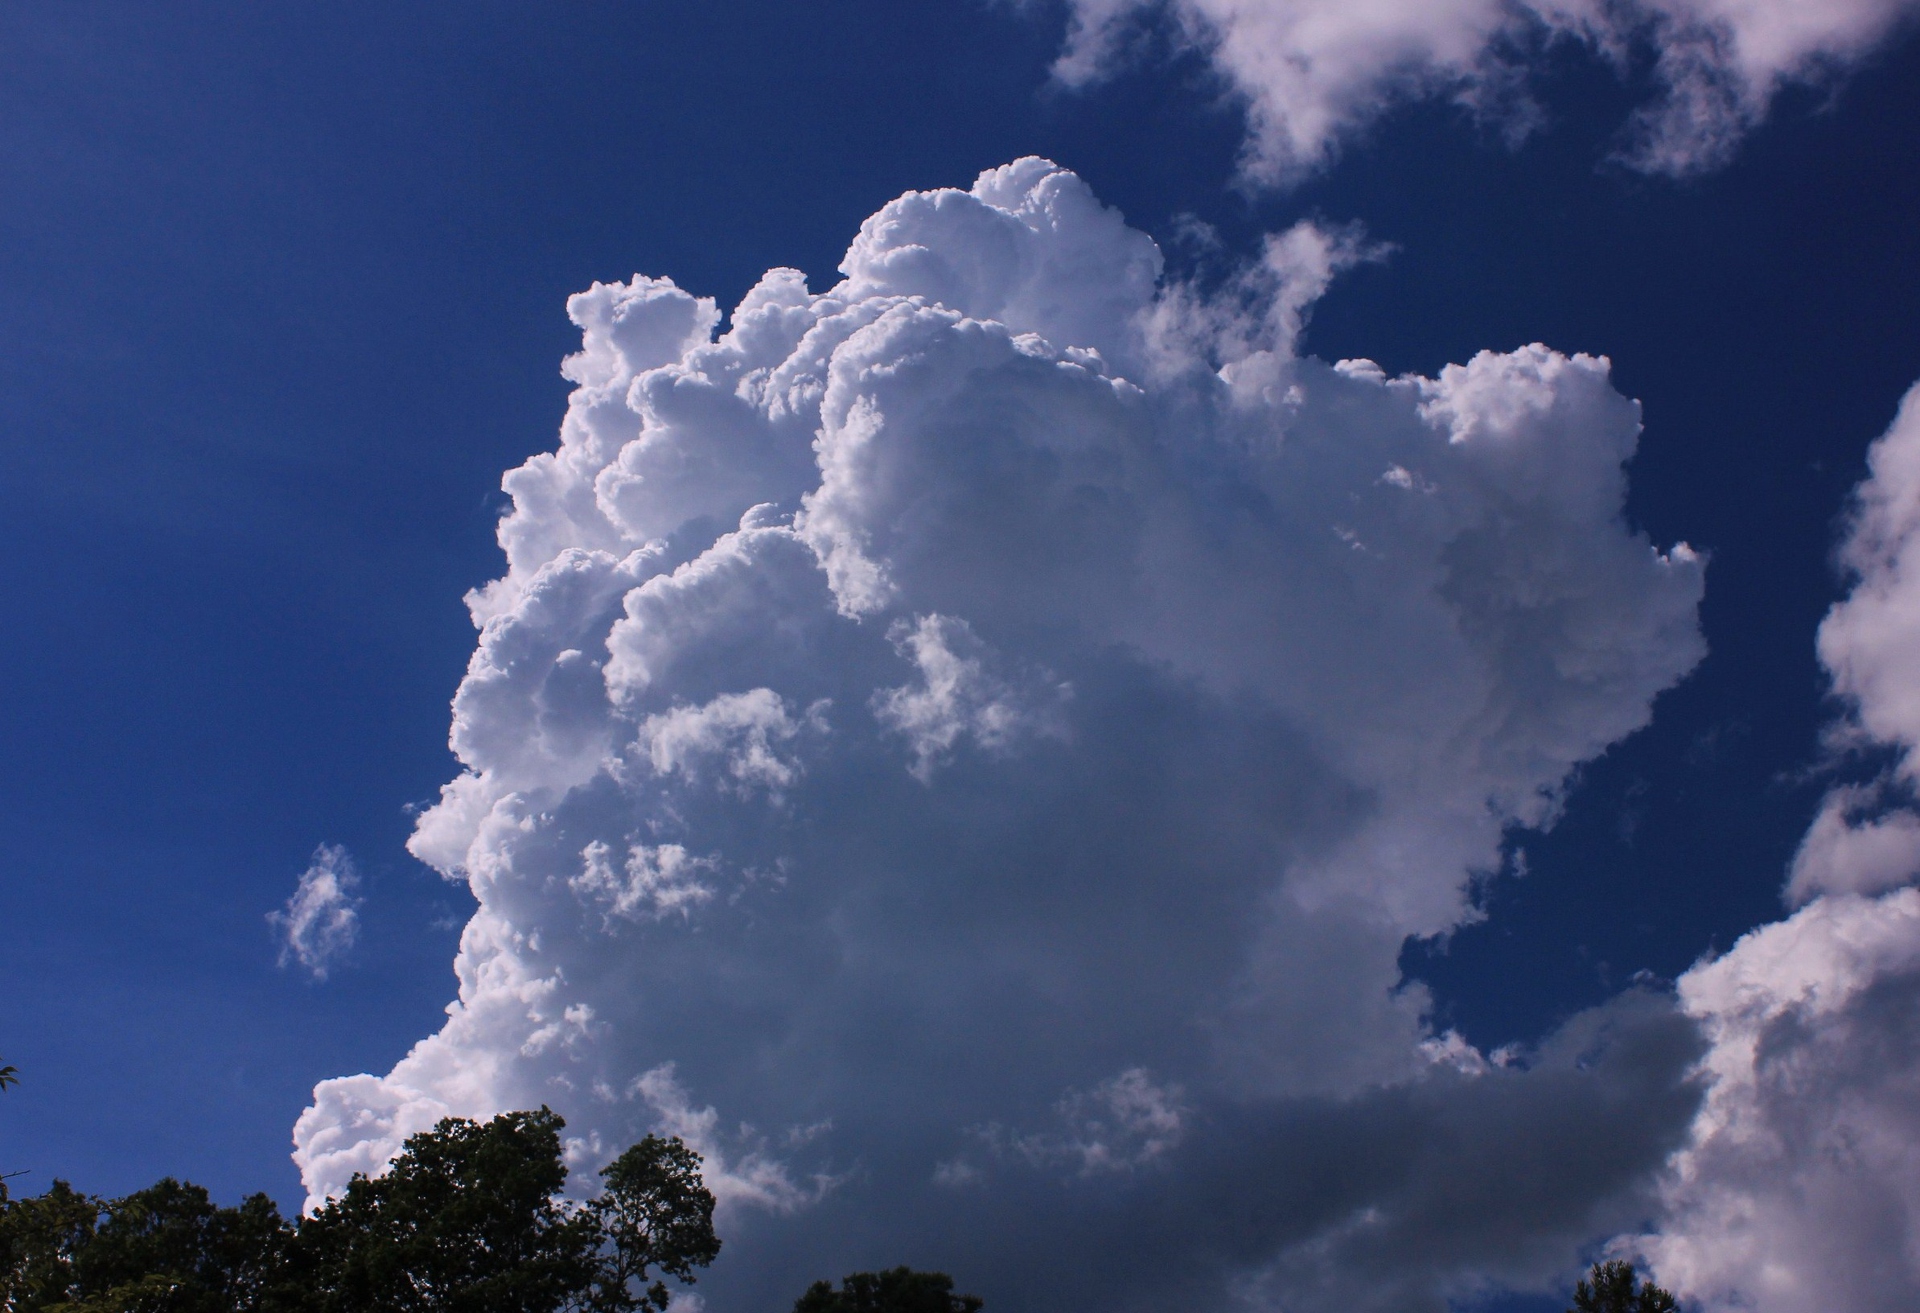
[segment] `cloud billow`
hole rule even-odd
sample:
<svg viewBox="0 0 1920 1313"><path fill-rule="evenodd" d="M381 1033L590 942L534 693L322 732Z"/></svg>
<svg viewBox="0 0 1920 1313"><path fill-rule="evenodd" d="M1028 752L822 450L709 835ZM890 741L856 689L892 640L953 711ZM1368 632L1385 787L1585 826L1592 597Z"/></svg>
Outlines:
<svg viewBox="0 0 1920 1313"><path fill-rule="evenodd" d="M1031 158L982 175L972 189L906 194L867 221L828 291L773 270L730 315L659 278L596 286L569 302L584 339L560 445L507 475L506 574L469 597L481 638L454 705L452 745L467 769L419 820L412 851L475 892L447 1023L389 1072L323 1082L296 1130L297 1160L317 1200L438 1116L548 1103L566 1115L581 1169L650 1127L677 1127L710 1154L730 1250L704 1291L717 1308L788 1299L815 1276L898 1260L956 1267L997 1306L1437 1308L1478 1281L1547 1282L1590 1240L1633 1227L1695 1113L1696 1026L1663 1000L1628 995L1505 1066L1430 1028L1424 991L1399 975L1401 946L1471 921L1470 884L1497 865L1508 828L1551 824L1571 771L1647 721L1653 699L1699 661L1703 563L1683 545L1660 551L1620 518L1639 411L1610 386L1606 361L1529 347L1414 378L1294 354L1305 305L1362 247L1350 236L1296 228L1223 300L1162 279L1159 251L1062 168Z"/></svg>

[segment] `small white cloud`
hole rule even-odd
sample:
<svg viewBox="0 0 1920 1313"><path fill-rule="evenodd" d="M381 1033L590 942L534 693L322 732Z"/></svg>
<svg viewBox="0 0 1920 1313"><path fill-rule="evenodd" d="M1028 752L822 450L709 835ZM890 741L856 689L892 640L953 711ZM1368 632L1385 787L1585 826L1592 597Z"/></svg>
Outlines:
<svg viewBox="0 0 1920 1313"><path fill-rule="evenodd" d="M278 963L283 967L295 962L315 980L325 980L332 965L353 946L358 936L360 899L354 894L360 882L351 857L343 846L322 844L317 850L284 908L268 914L267 919L282 945Z"/></svg>
<svg viewBox="0 0 1920 1313"><path fill-rule="evenodd" d="M956 1158L937 1163L932 1179L935 1185L948 1189L962 1189L980 1185L984 1179L984 1172L963 1158Z"/></svg>
<svg viewBox="0 0 1920 1313"><path fill-rule="evenodd" d="M1496 1061L1491 1065L1487 1057L1454 1030L1449 1031L1424 1041L1418 1046L1422 1056L1433 1066L1447 1068L1466 1076L1484 1075L1492 1065L1504 1065L1500 1054L1496 1054Z"/></svg>
<svg viewBox="0 0 1920 1313"><path fill-rule="evenodd" d="M1380 477L1377 482L1407 491L1413 491L1430 496L1439 491L1422 476L1398 464L1389 467Z"/></svg>
<svg viewBox="0 0 1920 1313"><path fill-rule="evenodd" d="M1143 1067L1127 1070L1084 1093L1071 1094L1060 1107L1072 1130L1067 1145L1086 1173L1128 1170L1156 1160L1178 1146L1185 1134L1188 1116L1179 1087L1157 1083Z"/></svg>

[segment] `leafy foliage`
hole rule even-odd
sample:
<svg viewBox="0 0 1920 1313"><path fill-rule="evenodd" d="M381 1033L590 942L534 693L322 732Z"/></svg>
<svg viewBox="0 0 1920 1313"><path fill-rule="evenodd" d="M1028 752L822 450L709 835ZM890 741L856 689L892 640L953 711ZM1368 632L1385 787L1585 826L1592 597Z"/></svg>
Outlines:
<svg viewBox="0 0 1920 1313"><path fill-rule="evenodd" d="M665 1309L670 1297L660 1274L688 1283L720 1250L712 1228L713 1199L700 1180L700 1157L678 1140L648 1136L603 1171L603 1195L587 1205L565 1200L560 1117L545 1109L501 1115L486 1124L451 1118L409 1140L388 1171L376 1179L357 1174L344 1194L299 1223L288 1223L264 1194L230 1208L216 1207L203 1188L169 1179L122 1199L107 1201L78 1193L62 1181L38 1197L11 1199L0 1185L0 1313L621 1313Z"/></svg>
<svg viewBox="0 0 1920 1313"><path fill-rule="evenodd" d="M1676 1313L1677 1304L1672 1294L1650 1282L1639 1284L1633 1264L1617 1260L1594 1265L1588 1278L1577 1282L1571 1313Z"/></svg>
<svg viewBox="0 0 1920 1313"><path fill-rule="evenodd" d="M567 1307L572 1296L592 1283L597 1235L590 1214L566 1208L555 1199L567 1177L560 1153L560 1117L545 1111L502 1115L485 1126L459 1119L444 1119L433 1131L412 1136L387 1173L375 1179L356 1174L342 1197L331 1201L301 1225L301 1256L326 1313L377 1308L397 1313L434 1310L535 1313Z"/></svg>
<svg viewBox="0 0 1920 1313"><path fill-rule="evenodd" d="M167 1178L143 1191L110 1202L80 1194L60 1180L41 1197L0 1200L0 1306L10 1313L43 1310L71 1313L219 1313L270 1308L267 1291L283 1267L293 1230L265 1195L254 1195L235 1208L215 1207L204 1189Z"/></svg>
<svg viewBox="0 0 1920 1313"><path fill-rule="evenodd" d="M53 1307L77 1294L73 1260L94 1237L101 1206L100 1201L74 1191L65 1181L56 1180L48 1191L36 1197L13 1200L0 1192L0 1307L10 1313Z"/></svg>
<svg viewBox="0 0 1920 1313"><path fill-rule="evenodd" d="M793 1313L976 1313L984 1303L978 1296L953 1294L953 1278L943 1273L917 1272L903 1266L877 1273L856 1273L844 1277L837 1292L827 1280L815 1282L795 1304Z"/></svg>
<svg viewBox="0 0 1920 1313"><path fill-rule="evenodd" d="M72 1267L81 1297L70 1305L70 1313L132 1313L137 1310L165 1308L169 1313L224 1313L265 1307L265 1294L282 1268L294 1232L268 1197L256 1193L234 1208L215 1207L204 1188L170 1179L107 1205L90 1244L76 1254Z"/></svg>
<svg viewBox="0 0 1920 1313"><path fill-rule="evenodd" d="M717 1257L721 1243L713 1231L714 1197L704 1187L700 1173L701 1157L676 1138L664 1139L649 1135L600 1172L606 1188L591 1207L609 1250L602 1256L601 1293L596 1308L621 1310L648 1307L664 1311L671 1299L666 1285L656 1279L633 1303L618 1302L635 1286L645 1283L652 1268L692 1285L694 1267L705 1267Z"/></svg>

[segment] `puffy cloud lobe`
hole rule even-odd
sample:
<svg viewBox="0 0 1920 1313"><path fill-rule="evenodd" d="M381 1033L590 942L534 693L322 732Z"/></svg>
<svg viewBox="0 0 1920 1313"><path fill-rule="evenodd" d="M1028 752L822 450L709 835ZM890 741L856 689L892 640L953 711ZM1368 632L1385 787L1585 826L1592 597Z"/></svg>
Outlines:
<svg viewBox="0 0 1920 1313"><path fill-rule="evenodd" d="M1920 869L1920 818L1907 808L1886 809L1881 805L1887 791L1884 787L1840 786L1830 791L1795 857L1787 888L1787 899L1797 906L1824 892L1872 894L1907 883Z"/></svg>
<svg viewBox="0 0 1920 1313"><path fill-rule="evenodd" d="M355 893L359 880L350 856L342 846L324 844L318 847L285 907L269 914L267 920L283 943L278 963L283 967L294 961L315 980L325 980L333 963L352 948L358 933L360 900Z"/></svg>
<svg viewBox="0 0 1920 1313"><path fill-rule="evenodd" d="M408 1136L430 1129L452 1111L440 1100L395 1080L361 1075L328 1080L315 1090L315 1104L303 1113L295 1129L296 1151L293 1158L305 1177L320 1175L343 1186L356 1174L378 1176ZM310 1206L323 1202L323 1197L309 1199Z"/></svg>
<svg viewBox="0 0 1920 1313"><path fill-rule="evenodd" d="M1897 758L1891 773L1870 785L1838 786L1830 794L1795 859L1787 893L1796 906L1823 892L1878 893L1920 876L1920 818L1911 805L1913 789L1920 780L1920 680L1913 671L1920 652L1920 385L1905 396L1892 427L1868 451L1869 476L1856 492L1851 524L1840 558L1856 577L1850 595L1832 608L1820 627L1817 650L1846 713L1835 734L1838 743L1889 748Z"/></svg>
<svg viewBox="0 0 1920 1313"><path fill-rule="evenodd" d="M1920 904L1920 817L1908 805L1920 735L1920 576L1920 387L1909 393L1892 428L1873 447L1842 556L1858 578L1821 627L1818 647L1846 711L1837 739L1895 754L1893 775L1866 786L1842 784L1830 793L1797 854L1786 892L1798 912L1746 936L1725 955L1697 966L1679 981L1680 1001L1712 1041L1701 1068L1710 1088L1686 1149L1673 1160L1660 1231L1630 1244L1651 1258L1662 1281L1703 1308L1778 1313L1849 1313L1910 1308L1920 1302Z"/></svg>
<svg viewBox="0 0 1920 1313"><path fill-rule="evenodd" d="M1819 654L1834 680L1834 692L1848 701L1864 733L1876 741L1897 746L1901 754L1900 773L1908 780L1920 779L1920 686L1913 677L1913 654L1920 649L1920 385L1907 393L1890 430L1868 451L1869 476L1858 491L1851 530L1841 558L1858 578L1848 598L1833 608L1819 630Z"/></svg>
<svg viewBox="0 0 1920 1313"><path fill-rule="evenodd" d="M613 868L611 847L598 839L582 849L582 870L567 882L582 897L601 903L610 917L664 916L672 912L687 916L694 907L714 897L714 889L700 878L713 862L693 856L680 844L663 844L653 847L637 844L628 849L622 868Z"/></svg>
<svg viewBox="0 0 1920 1313"><path fill-rule="evenodd" d="M1661 95L1638 114L1627 159L1647 171L1680 175L1721 164L1785 84L1818 81L1864 57L1917 12L1914 0L1387 0L1359 5L1333 0L1072 0L1068 40L1055 74L1070 85L1094 80L1127 56L1144 18L1163 17L1178 41L1205 52L1221 75L1247 102L1250 137L1245 162L1249 175L1266 182L1282 181L1327 162L1341 141L1399 102L1445 94L1523 135L1538 116L1524 89L1527 62L1559 39L1580 40L1623 67L1649 50Z"/></svg>
<svg viewBox="0 0 1920 1313"><path fill-rule="evenodd" d="M796 781L800 768L777 754L779 745L795 737L802 727L778 695L763 687L742 693L722 695L699 707L678 706L647 718L639 727L638 741L657 774L695 771L703 761L723 758L726 774L740 787L758 786L773 792ZM824 729L824 714L830 704L823 701L811 709L804 724Z"/></svg>
<svg viewBox="0 0 1920 1313"><path fill-rule="evenodd" d="M1781 1313L1864 1313L1913 1308L1920 1299L1920 892L1908 887L1871 899L1848 894L1826 894L1786 921L1754 931L1724 957L1690 971L1680 984L1684 1008L1704 1022L1714 1045L1703 1065L1713 1084L1688 1148L1676 1158L1662 1231L1639 1242L1663 1282L1704 1308Z"/></svg>
<svg viewBox="0 0 1920 1313"><path fill-rule="evenodd" d="M1619 518L1639 412L1609 386L1606 361L1529 347L1418 378L1294 357L1292 332L1358 237L1298 229L1227 304L1158 281L1159 253L1065 170L1031 158L983 175L971 190L907 194L863 225L835 286L816 296L791 270L769 273L715 338L713 308L659 279L593 289L570 306L586 337L559 448L508 475L507 574L470 598L481 639L453 715L464 772L420 819L412 851L475 891L448 1022L384 1076L323 1083L295 1135L313 1198L396 1147L412 1107L472 1113L548 1102L569 1117L583 1163L653 1126L694 1127L733 1177L728 1265L702 1286L715 1301L779 1301L824 1271L916 1260L939 1235L995 1305L1098 1301L1094 1278L1073 1289L1025 1279L1035 1245L1138 1284L1150 1306L1229 1303L1235 1281L1358 1291L1313 1267L1369 1207L1388 1219L1420 1170L1384 1160L1354 1190L1300 1193L1283 1164L1335 1123L1351 1143L1420 1121L1471 1128L1492 1161L1503 1142L1471 1108L1480 1091L1510 1090L1549 1135L1574 1133L1538 1100L1608 1097L1599 1064L1492 1068L1457 1043L1436 1063L1421 990L1400 980L1402 944L1470 919L1469 882L1498 865L1506 827L1550 823L1572 768L1647 721L1652 698L1698 660L1702 563L1682 546L1661 553ZM1221 1188L1227 1138L1264 1135L1272 1224L1220 1250L1192 1227L1165 1232L1208 1271L1198 1294L1153 1285L1116 1226ZM1569 1189L1565 1222L1502 1270L1537 1280L1661 1160L1691 1113L1684 1044L1631 1064L1646 1097L1621 1160ZM1465 1279L1437 1261L1397 1271L1405 1293ZM1125 1179L1120 1214L1070 1183Z"/></svg>

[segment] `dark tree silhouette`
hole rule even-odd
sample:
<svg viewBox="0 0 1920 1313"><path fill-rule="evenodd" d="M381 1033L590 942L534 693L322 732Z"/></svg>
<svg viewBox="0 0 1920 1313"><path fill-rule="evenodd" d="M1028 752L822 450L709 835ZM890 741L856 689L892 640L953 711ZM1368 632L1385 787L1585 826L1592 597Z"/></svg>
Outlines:
<svg viewBox="0 0 1920 1313"><path fill-rule="evenodd" d="M264 1295L284 1263L294 1231L267 1196L256 1193L234 1208L215 1207L204 1188L166 1178L152 1187L107 1204L90 1243L75 1255L73 1269L80 1297L71 1304L71 1313L118 1313L122 1310L164 1308L167 1313L221 1313L262 1308Z"/></svg>
<svg viewBox="0 0 1920 1313"><path fill-rule="evenodd" d="M1650 1282L1639 1284L1635 1269L1631 1263L1616 1260L1594 1265L1587 1279L1580 1280L1576 1286L1573 1306L1568 1313L1676 1313L1677 1304L1672 1294Z"/></svg>
<svg viewBox="0 0 1920 1313"><path fill-rule="evenodd" d="M315 1212L300 1226L300 1257L326 1313L377 1309L401 1312L439 1310L543 1313L564 1307L593 1282L598 1235L590 1214L565 1209L556 1198L567 1178L558 1140L562 1119L545 1109L498 1116L486 1125L453 1118L409 1139L386 1173L376 1178L355 1174L344 1194Z"/></svg>
<svg viewBox="0 0 1920 1313"><path fill-rule="evenodd" d="M918 1272L903 1266L877 1273L856 1273L844 1277L837 1292L827 1280L818 1281L803 1294L794 1306L794 1313L976 1313L984 1304L978 1296L953 1294L953 1279L944 1273Z"/></svg>
<svg viewBox="0 0 1920 1313"><path fill-rule="evenodd" d="M693 1268L708 1266L722 1247L711 1222L716 1201L701 1181L701 1157L675 1137L667 1139L649 1135L601 1171L604 1191L591 1206L604 1239L595 1309L620 1310L648 1307L665 1311L671 1296L662 1280L647 1281L653 1270L693 1285Z"/></svg>
<svg viewBox="0 0 1920 1313"><path fill-rule="evenodd" d="M235 1208L215 1207L204 1189L168 1178L147 1189L111 1202L80 1194L60 1180L43 1196L0 1202L0 1306L14 1313L57 1308L63 1313L232 1313L269 1308L268 1290L282 1269L294 1231L265 1195L254 1195Z"/></svg>
<svg viewBox="0 0 1920 1313"><path fill-rule="evenodd" d="M55 1180L49 1190L36 1197L12 1199L0 1185L0 1286L0 1307L11 1310L36 1310L66 1301L77 1292L73 1268L75 1256L93 1239L100 1211L100 1201L74 1191L65 1181Z"/></svg>
<svg viewBox="0 0 1920 1313"><path fill-rule="evenodd" d="M373 1308L402 1313L555 1313L560 1310L625 1313L645 1308L665 1310L670 1292L655 1272L691 1285L695 1269L711 1263L721 1247L712 1227L713 1197L700 1180L700 1157L677 1138L646 1137L603 1171L604 1193L590 1205L576 1206L558 1198L566 1177L559 1136L564 1120L545 1109L501 1115L485 1126L459 1119L445 1119L434 1130L412 1137L386 1174L376 1179L356 1176L345 1193L301 1224L296 1254L319 1298L319 1313L354 1313Z"/></svg>
<svg viewBox="0 0 1920 1313"><path fill-rule="evenodd" d="M660 1313L670 1300L663 1276L689 1283L720 1251L712 1227L713 1199L700 1180L700 1157L677 1139L649 1137L604 1169L602 1196L584 1205L560 1196L567 1179L559 1135L563 1120L545 1108L499 1116L485 1125L454 1118L411 1138L383 1176L355 1175L344 1194L299 1223L288 1223L264 1194L231 1208L216 1207L203 1188L169 1179L122 1199L103 1202L59 1181L41 1196L12 1200L0 1183L0 1309L8 1313L639 1313Z"/></svg>

